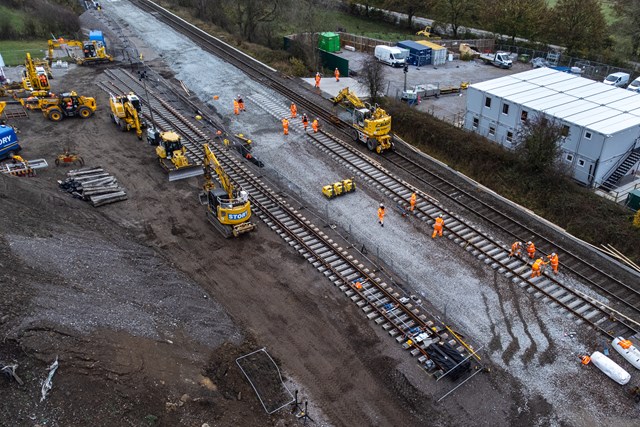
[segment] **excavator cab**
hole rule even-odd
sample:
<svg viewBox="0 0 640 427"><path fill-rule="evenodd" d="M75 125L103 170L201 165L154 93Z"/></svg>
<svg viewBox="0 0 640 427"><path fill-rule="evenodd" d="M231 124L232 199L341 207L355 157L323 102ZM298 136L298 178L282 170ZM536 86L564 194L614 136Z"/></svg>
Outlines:
<svg viewBox="0 0 640 427"><path fill-rule="evenodd" d="M202 168L190 161L186 154L186 149L183 145L180 135L173 131L161 131L155 128L147 129L147 139L150 145L156 145L156 153L158 157L160 165L169 173L169 181L179 180L204 174Z"/></svg>

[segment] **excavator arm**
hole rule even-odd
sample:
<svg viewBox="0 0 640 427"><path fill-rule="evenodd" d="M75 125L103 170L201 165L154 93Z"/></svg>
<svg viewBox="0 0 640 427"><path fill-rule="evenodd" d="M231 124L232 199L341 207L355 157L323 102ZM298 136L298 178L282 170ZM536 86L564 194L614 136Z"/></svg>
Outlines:
<svg viewBox="0 0 640 427"><path fill-rule="evenodd" d="M82 49L84 44L80 41L74 40L54 40L50 39L48 42L48 60L50 67L53 61L53 50L56 48L60 48L64 46L74 46L78 47ZM67 53L71 56L68 50Z"/></svg>
<svg viewBox="0 0 640 427"><path fill-rule="evenodd" d="M131 117L134 123L135 128L138 139L142 139L142 126L139 115L137 111L130 102L126 102L124 105L128 115Z"/></svg>
<svg viewBox="0 0 640 427"><path fill-rule="evenodd" d="M208 144L202 144L205 151L205 155L204 164L206 171L206 176L209 181L211 180L210 173L210 169L214 169L220 181L221 186L227 193L230 199L232 199L234 190L233 184L231 182L229 177L224 170L218 161L216 157L210 148ZM212 186L212 182L208 182L204 184L206 185Z"/></svg>
<svg viewBox="0 0 640 427"><path fill-rule="evenodd" d="M354 92L350 91L348 87L342 89L334 99L333 97L333 104L337 104L346 99L353 107L358 108L365 108L366 104L360 100Z"/></svg>

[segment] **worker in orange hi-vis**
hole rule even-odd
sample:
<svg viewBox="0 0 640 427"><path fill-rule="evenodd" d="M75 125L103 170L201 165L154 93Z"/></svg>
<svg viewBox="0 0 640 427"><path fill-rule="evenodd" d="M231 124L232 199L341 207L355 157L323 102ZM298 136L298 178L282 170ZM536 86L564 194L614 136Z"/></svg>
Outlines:
<svg viewBox="0 0 640 427"><path fill-rule="evenodd" d="M238 104L239 108L239 110L244 112L245 110L245 105L243 99L240 94L238 94L237 99Z"/></svg>
<svg viewBox="0 0 640 427"><path fill-rule="evenodd" d="M309 123L308 118L306 114L307 113L303 113L302 118L302 122L304 129L305 133L307 130L307 128Z"/></svg>
<svg viewBox="0 0 640 427"><path fill-rule="evenodd" d="M415 208L416 203L416 199L417 197L415 192L414 191L411 195L410 200L410 211L413 212Z"/></svg>
<svg viewBox="0 0 640 427"><path fill-rule="evenodd" d="M313 132L316 133L318 132L319 127L319 123L317 117L312 123Z"/></svg>
<svg viewBox="0 0 640 427"><path fill-rule="evenodd" d="M296 118L297 116L297 107L292 101L290 108L291 114L291 118Z"/></svg>
<svg viewBox="0 0 640 427"><path fill-rule="evenodd" d="M284 135L288 135L289 133L289 123L288 119L284 118L282 121Z"/></svg>
<svg viewBox="0 0 640 427"><path fill-rule="evenodd" d="M237 100L238 99L234 99L233 101L233 105L234 113L235 115L239 115L239 104Z"/></svg>
<svg viewBox="0 0 640 427"><path fill-rule="evenodd" d="M512 244L511 249L509 256L510 257L511 257L515 256L520 257L522 253L522 243L519 241L517 241Z"/></svg>
<svg viewBox="0 0 640 427"><path fill-rule="evenodd" d="M384 227L384 223L385 209L383 204L381 202L380 204L377 212L378 216L378 221L381 226Z"/></svg>
<svg viewBox="0 0 640 427"><path fill-rule="evenodd" d="M536 250L535 246L532 241L528 241L526 245L526 250L528 255L530 259L534 259Z"/></svg>
<svg viewBox="0 0 640 427"><path fill-rule="evenodd" d="M531 278L538 277L541 275L543 266L549 263L545 262L542 258L538 258L532 265Z"/></svg>
<svg viewBox="0 0 640 427"><path fill-rule="evenodd" d="M586 366L587 365L589 364L591 360L590 356L586 355L585 355L581 357L581 363Z"/></svg>
<svg viewBox="0 0 640 427"><path fill-rule="evenodd" d="M435 239L436 235L441 236L443 235L444 219L442 214L439 214L435 221L433 228L432 238Z"/></svg>
<svg viewBox="0 0 640 427"><path fill-rule="evenodd" d="M338 68L335 68L334 75L337 83L338 81L339 83L340 73L340 72Z"/></svg>
<svg viewBox="0 0 640 427"><path fill-rule="evenodd" d="M318 89L320 88L320 85L321 77L319 72L317 72L315 78L315 88Z"/></svg>
<svg viewBox="0 0 640 427"><path fill-rule="evenodd" d="M549 258L552 269L554 273L554 274L558 274L559 259L557 254L555 252L547 256Z"/></svg>

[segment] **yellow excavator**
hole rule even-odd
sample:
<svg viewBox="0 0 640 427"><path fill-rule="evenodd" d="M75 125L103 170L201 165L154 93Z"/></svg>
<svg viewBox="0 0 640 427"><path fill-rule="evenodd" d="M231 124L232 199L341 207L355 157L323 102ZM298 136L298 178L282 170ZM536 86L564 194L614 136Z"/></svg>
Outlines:
<svg viewBox="0 0 640 427"><path fill-rule="evenodd" d="M147 125L142 116L141 103L139 97L132 92L127 95L116 96L110 93L111 120L124 132L134 129L139 140L142 140L143 129L145 129Z"/></svg>
<svg viewBox="0 0 640 427"><path fill-rule="evenodd" d="M85 41L57 39L57 40L50 39L48 42L48 61L50 66L53 61L53 50L56 48L61 48L65 47L68 55L74 59L78 65L90 65L114 61L113 57L106 52L106 48L101 42L94 40ZM67 48L76 46L82 50L82 56L78 56Z"/></svg>
<svg viewBox="0 0 640 427"><path fill-rule="evenodd" d="M340 91L336 97L332 99L333 103L337 104L344 101L354 107L353 116L354 140L363 142L367 146L370 151L374 151L379 154L386 150L393 149L393 141L391 135L391 116L384 110L377 105L372 106L360 100L355 93L351 91L346 87Z"/></svg>
<svg viewBox="0 0 640 427"><path fill-rule="evenodd" d="M229 177L222 167L208 144L203 144L205 155L203 166L205 180L200 198L201 203L207 205L207 219L222 233L225 238L236 237L256 229L256 224L250 221L251 215L251 206L247 192L234 186ZM212 175L212 171L217 174L220 186L216 185Z"/></svg>
<svg viewBox="0 0 640 427"><path fill-rule="evenodd" d="M441 38L442 37L432 35L432 27L427 25L421 30L416 33L416 35L423 36L427 39L430 40L440 40Z"/></svg>
<svg viewBox="0 0 640 427"><path fill-rule="evenodd" d="M169 175L169 181L175 181L201 175L204 173L201 167L189 160L186 154L186 149L182 143L180 135L173 131L164 131L154 128L149 128L147 131L147 140L149 144L156 146L156 152L160 164Z"/></svg>

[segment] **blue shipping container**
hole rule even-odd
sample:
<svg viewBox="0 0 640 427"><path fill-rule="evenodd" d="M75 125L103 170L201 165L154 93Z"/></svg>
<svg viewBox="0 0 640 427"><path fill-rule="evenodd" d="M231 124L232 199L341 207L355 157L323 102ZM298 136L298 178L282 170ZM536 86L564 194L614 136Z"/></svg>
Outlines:
<svg viewBox="0 0 640 427"><path fill-rule="evenodd" d="M16 134L14 130L11 126L0 125L0 159L8 158L10 153L17 153L22 149L18 143L18 139Z"/></svg>
<svg viewBox="0 0 640 427"><path fill-rule="evenodd" d="M102 31L98 30L91 30L89 34L89 40L92 41L96 41L102 43L102 45L106 47L106 43Z"/></svg>
<svg viewBox="0 0 640 427"><path fill-rule="evenodd" d="M405 40L396 44L397 47L403 48L409 50L409 55L406 61L411 65L418 66L422 66L427 65L431 63L432 52L431 48L415 42L410 40Z"/></svg>

